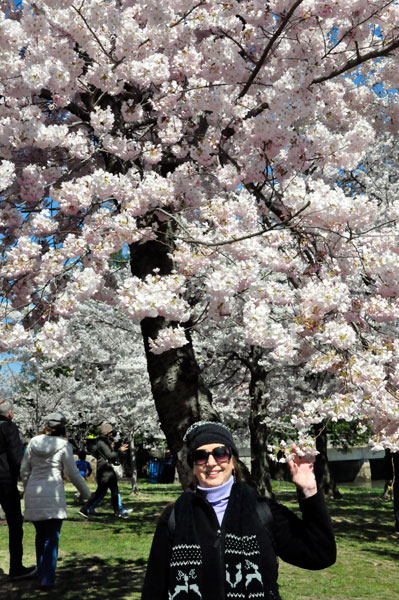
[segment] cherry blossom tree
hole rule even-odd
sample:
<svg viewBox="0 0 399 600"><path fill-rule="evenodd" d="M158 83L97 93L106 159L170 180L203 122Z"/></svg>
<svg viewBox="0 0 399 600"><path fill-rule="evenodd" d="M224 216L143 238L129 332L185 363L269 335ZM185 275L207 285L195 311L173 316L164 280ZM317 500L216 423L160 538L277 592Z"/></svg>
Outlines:
<svg viewBox="0 0 399 600"><path fill-rule="evenodd" d="M36 435L43 429L44 423L43 418L46 414L60 410L67 415L69 424L73 427L77 424L79 417L75 409L75 413L71 415L71 400L77 392L80 386L79 382L68 376L69 371L68 367L60 367L52 361L37 357L32 358L30 354L23 352L18 352L15 356L21 368L19 372L8 375L9 388L8 393L15 406L15 418L23 436L28 439Z"/></svg>
<svg viewBox="0 0 399 600"><path fill-rule="evenodd" d="M301 364L307 373L334 373L337 386L329 397L312 398L292 418L299 430L327 418L349 418L360 414L372 424L379 444L388 439L399 423L396 396L397 341L380 336L373 325L397 319L397 202L393 201L388 210L361 189L347 194L338 181L339 170L355 168L378 134L396 130L399 115L397 99L376 94L374 88L383 81L387 89L398 84L399 6L391 0L327 2L323 0L233 0L219 4L205 1L101 0L37 0L18 9L3 0L3 19L0 24L0 143L2 320L0 350L5 351L25 345L54 359L64 355L68 320L89 297L109 303L142 328L152 391L160 420L172 452L178 452L186 425L197 418L218 418L192 349L191 332L205 318L211 325L233 317L242 343L268 350L268 357L278 365ZM109 257L120 250L131 265L131 276L120 280Z"/></svg>

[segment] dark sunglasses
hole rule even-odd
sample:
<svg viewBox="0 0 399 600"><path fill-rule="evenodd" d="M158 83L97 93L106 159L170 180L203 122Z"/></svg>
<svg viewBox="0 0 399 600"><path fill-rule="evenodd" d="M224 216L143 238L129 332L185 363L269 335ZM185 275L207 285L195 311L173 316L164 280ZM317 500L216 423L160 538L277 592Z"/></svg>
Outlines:
<svg viewBox="0 0 399 600"><path fill-rule="evenodd" d="M206 465L211 454L217 463L225 462L229 461L232 455L231 449L225 446L219 446L210 451L203 449L194 450L191 455L192 462L196 465Z"/></svg>

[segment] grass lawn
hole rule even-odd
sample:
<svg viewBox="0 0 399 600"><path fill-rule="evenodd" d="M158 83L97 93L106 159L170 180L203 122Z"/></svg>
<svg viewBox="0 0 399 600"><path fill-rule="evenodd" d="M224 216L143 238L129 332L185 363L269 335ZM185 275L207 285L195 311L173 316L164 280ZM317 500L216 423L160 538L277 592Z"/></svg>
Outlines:
<svg viewBox="0 0 399 600"><path fill-rule="evenodd" d="M120 485L125 506L135 510L128 519L120 521L113 518L109 499L99 508L100 516L86 520L78 514L78 506L74 505L74 488L68 483L67 492L69 519L64 522L61 535L56 589L50 594L36 589L36 582L29 581L11 584L6 577L8 570L8 531L5 521L0 521L0 599L5 600L32 600L51 597L60 600L139 600L141 585L156 519L161 510L180 493L179 486L141 483L141 494L132 497L127 482ZM393 534L393 516L392 503L380 501L381 489L345 488L341 489L344 499L328 501L336 532L338 551L337 563L327 570L315 572L302 570L280 562L280 584L282 597L287 600L399 600L399 537ZM24 527L24 565L34 564L34 526L27 522ZM295 509L295 493L292 485L274 483L277 500Z"/></svg>

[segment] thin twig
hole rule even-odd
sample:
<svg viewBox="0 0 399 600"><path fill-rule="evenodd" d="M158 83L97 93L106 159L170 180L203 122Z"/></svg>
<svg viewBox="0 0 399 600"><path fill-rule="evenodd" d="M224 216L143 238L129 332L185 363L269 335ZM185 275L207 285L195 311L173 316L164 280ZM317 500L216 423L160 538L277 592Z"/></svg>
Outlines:
<svg viewBox="0 0 399 600"><path fill-rule="evenodd" d="M114 68L121 63L124 59L124 57L118 61L112 57L112 54L107 51L103 45L101 41L95 32L90 26L87 20L84 16L81 11L81 6L78 10L75 6L72 5L72 7L77 13L81 18L92 35L100 47L103 52L114 64Z"/></svg>
<svg viewBox="0 0 399 600"><path fill-rule="evenodd" d="M191 13L199 7L203 5L205 2L206 1L202 0L196 5L195 5L177 21L169 26L171 27L169 28L173 28L175 27L185 20Z"/></svg>

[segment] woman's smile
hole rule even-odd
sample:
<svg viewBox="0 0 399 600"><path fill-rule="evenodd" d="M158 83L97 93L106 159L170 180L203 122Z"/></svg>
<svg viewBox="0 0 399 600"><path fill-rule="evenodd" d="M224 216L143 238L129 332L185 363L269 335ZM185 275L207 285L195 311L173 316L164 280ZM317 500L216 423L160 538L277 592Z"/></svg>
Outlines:
<svg viewBox="0 0 399 600"><path fill-rule="evenodd" d="M194 464L193 471L200 487L215 487L226 483L231 477L233 470L233 462L231 458L228 460L221 462L217 462L212 454L209 454L208 459L206 464L200 465ZM213 443L211 444L207 444L199 447L198 450L206 450L210 453L215 447L220 447L221 443Z"/></svg>

